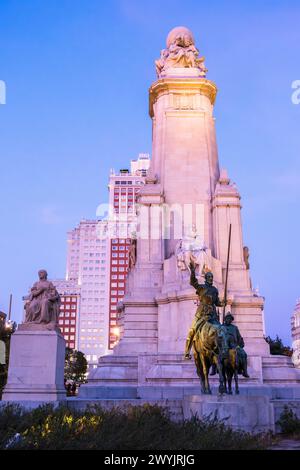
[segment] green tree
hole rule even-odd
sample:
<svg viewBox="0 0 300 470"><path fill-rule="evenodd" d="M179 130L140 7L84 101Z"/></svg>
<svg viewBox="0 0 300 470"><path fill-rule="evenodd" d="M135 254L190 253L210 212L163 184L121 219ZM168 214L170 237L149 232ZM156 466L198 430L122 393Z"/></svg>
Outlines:
<svg viewBox="0 0 300 470"><path fill-rule="evenodd" d="M87 361L84 354L80 351L74 350L67 347L65 355L65 365L64 376L65 380L71 380L77 384L86 382L87 365Z"/></svg>
<svg viewBox="0 0 300 470"><path fill-rule="evenodd" d="M273 339L269 336L265 337L266 342L268 343L270 347L270 351L271 355L279 355L292 356L293 351L289 346L285 346L282 341L277 334L275 339Z"/></svg>

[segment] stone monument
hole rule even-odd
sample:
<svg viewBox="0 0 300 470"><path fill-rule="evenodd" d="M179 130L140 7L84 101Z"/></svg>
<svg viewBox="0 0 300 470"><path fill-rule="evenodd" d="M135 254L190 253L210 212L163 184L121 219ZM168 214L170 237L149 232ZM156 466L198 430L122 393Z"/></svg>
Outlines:
<svg viewBox="0 0 300 470"><path fill-rule="evenodd" d="M226 170L220 170L213 113L217 90L215 83L206 78L207 71L196 47L193 34L185 27L176 27L169 33L165 49L156 63L157 80L149 88L149 113L152 120L152 159L150 173L138 195L138 221L135 259L129 273L119 321L120 338L111 355L100 357L98 367L90 373L89 382L80 389L80 398L134 397L144 399L180 399L196 403L188 397L201 391L194 363L183 359L186 338L196 310L197 295L189 283L188 261L192 258L198 265L197 275L204 281L205 272L211 271L222 302L224 295L229 227L232 226L228 279L227 312L231 312L243 338L248 356L248 374L240 379L241 394L262 395L261 402L275 395L279 398L286 395L288 385L291 397L300 396L300 375L288 357L270 355L269 347L264 338L264 298L252 290L248 248L244 247L241 214L241 197L236 186L229 178ZM269 416L274 425L272 412Z"/></svg>
<svg viewBox="0 0 300 470"><path fill-rule="evenodd" d="M8 376L7 384L3 393L3 400L8 401L29 402L48 402L59 401L65 398L64 375L65 351L65 341L58 327L58 320L60 309L60 297L53 284L47 280L47 274L46 270L39 270L39 281L35 283L31 289L25 305L25 321L19 325L17 331L12 335L11 340Z"/></svg>

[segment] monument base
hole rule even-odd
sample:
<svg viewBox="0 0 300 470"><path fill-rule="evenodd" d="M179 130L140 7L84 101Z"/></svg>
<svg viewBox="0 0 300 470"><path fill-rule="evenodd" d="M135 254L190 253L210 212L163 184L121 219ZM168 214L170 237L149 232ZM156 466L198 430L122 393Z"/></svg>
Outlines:
<svg viewBox="0 0 300 470"><path fill-rule="evenodd" d="M11 338L9 367L7 383L3 393L2 400L12 402L55 402L64 400L66 396L64 384L65 346L65 340L59 331L55 330L39 329L26 329L22 328L14 333Z"/></svg>
<svg viewBox="0 0 300 470"><path fill-rule="evenodd" d="M128 355L124 356L112 354L100 357L98 367L92 370L88 379L88 383L80 388L83 389L92 386L108 386L115 385L124 387L133 386L152 385L159 386L187 386L199 384L199 379L197 375L194 360L189 361L183 360L183 354L150 354ZM248 371L250 376L249 380L239 375L239 380L240 384L251 385L296 385L300 387L300 370L294 367L290 357L274 355L262 356L248 355ZM218 383L218 376L210 377L210 382L214 384Z"/></svg>
<svg viewBox="0 0 300 470"><path fill-rule="evenodd" d="M236 395L228 396L205 396L194 395L186 397L183 401L183 415L184 419L189 419L195 416L201 417L208 416L212 418L216 417L220 420L224 420L224 424L229 426L236 430L239 429L254 433L271 431L275 431L274 410L274 405L267 396L242 396Z"/></svg>
<svg viewBox="0 0 300 470"><path fill-rule="evenodd" d="M236 430L241 430L254 433L265 432L280 432L277 422L285 406L292 409L300 419L300 387L296 385L263 385L259 386L251 385L240 385L240 395L218 395L218 385L212 385L212 395L201 395L200 385L180 386L99 386L91 385L80 387L79 397L73 398L67 398L68 407L75 410L85 411L86 407L99 406L104 409L123 408L130 406L141 406L145 404L155 405L168 409L172 421L182 421L197 415L200 420L209 416L213 419L215 415L220 420L224 419L224 423Z"/></svg>

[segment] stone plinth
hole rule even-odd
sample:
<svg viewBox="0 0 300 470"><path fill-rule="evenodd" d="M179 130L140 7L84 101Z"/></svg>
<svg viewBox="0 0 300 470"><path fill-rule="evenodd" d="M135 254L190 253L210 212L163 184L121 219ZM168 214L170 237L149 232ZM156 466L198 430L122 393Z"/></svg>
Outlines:
<svg viewBox="0 0 300 470"><path fill-rule="evenodd" d="M65 341L59 330L35 329L25 329L21 328L12 335L11 340L8 379L2 398L5 401L10 401L25 402L29 401L40 402L38 401L48 402L59 401L65 399L64 375L65 353Z"/></svg>
<svg viewBox="0 0 300 470"><path fill-rule="evenodd" d="M220 420L225 419L225 423L234 429L238 429L250 432L261 432L274 431L274 407L270 400L267 396L228 396L194 395L186 397L183 401L183 411L184 419L189 419L194 415L198 415L199 418L206 416L216 417Z"/></svg>

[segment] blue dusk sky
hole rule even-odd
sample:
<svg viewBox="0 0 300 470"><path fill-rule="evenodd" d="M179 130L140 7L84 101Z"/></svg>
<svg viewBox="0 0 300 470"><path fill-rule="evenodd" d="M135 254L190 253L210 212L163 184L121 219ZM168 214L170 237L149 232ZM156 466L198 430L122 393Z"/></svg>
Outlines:
<svg viewBox="0 0 300 470"><path fill-rule="evenodd" d="M1 168L0 201L1 226L0 235L0 310L8 311L9 293L13 294L13 318L20 322L22 315L22 297L36 279L38 269L45 266L51 278L64 277L66 258L66 232L78 224L81 218L95 218L97 204L107 201L107 182L110 167L123 168L140 152L151 152L151 121L148 115L148 88L155 79L154 59L158 58L169 30L178 25L185 25L193 31L201 54L205 56L209 79L215 81L219 90L215 107L216 125L220 164L236 183L242 195L244 243L249 246L252 282L266 299L265 308L266 332L272 336L279 335L286 343L290 343L290 318L300 291L299 241L300 227L299 203L300 193L300 105L292 103L293 82L300 79L299 55L300 33L300 0L245 1L117 0L0 0L0 78L7 86L6 105L0 105L0 146Z"/></svg>

